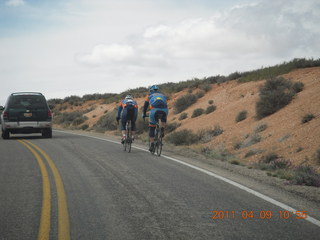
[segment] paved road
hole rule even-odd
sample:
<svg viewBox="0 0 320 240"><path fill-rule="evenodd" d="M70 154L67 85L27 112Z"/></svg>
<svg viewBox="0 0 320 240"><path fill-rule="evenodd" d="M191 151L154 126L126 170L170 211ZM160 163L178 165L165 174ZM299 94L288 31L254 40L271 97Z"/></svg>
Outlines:
<svg viewBox="0 0 320 240"><path fill-rule="evenodd" d="M98 139L58 132L54 132L53 139L42 139L36 135L12 138L8 140L0 140L0 239L36 239L40 235L46 239L184 239L318 239L320 235L320 227L312 223L287 212L283 209L234 186L209 175L165 158L153 156L144 151L135 149L129 154L123 152L119 144ZM304 217L302 212L300 217Z"/></svg>

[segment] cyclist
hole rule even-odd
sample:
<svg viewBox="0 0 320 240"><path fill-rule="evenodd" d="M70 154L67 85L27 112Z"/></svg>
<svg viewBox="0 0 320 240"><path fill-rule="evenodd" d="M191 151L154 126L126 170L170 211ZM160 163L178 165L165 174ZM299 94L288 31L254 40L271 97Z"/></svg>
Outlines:
<svg viewBox="0 0 320 240"><path fill-rule="evenodd" d="M136 128L135 123L137 118L138 108L137 102L135 101L131 95L127 95L120 103L119 107L118 108L118 114L116 118L116 119L118 123L121 117L121 126L122 134L121 143L123 143L126 138L126 124L128 120L131 120L132 142L134 139ZM121 114L122 111L122 116Z"/></svg>
<svg viewBox="0 0 320 240"><path fill-rule="evenodd" d="M159 114L163 115L162 116L161 119L161 123L160 125L162 133L162 138L164 135L164 129L166 125L168 112L167 99L165 95L160 92L159 91L159 87L156 85L152 85L149 90L149 94L146 97L143 109L143 114L142 116L144 120L146 116L146 112L150 104L149 123L149 129L150 147L149 151L153 151L154 147L154 142L156 123L158 122L159 118Z"/></svg>

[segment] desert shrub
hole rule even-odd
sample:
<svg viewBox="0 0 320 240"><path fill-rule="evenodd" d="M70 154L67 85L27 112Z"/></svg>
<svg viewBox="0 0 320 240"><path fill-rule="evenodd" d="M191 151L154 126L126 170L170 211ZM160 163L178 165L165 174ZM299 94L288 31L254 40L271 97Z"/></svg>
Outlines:
<svg viewBox="0 0 320 240"><path fill-rule="evenodd" d="M262 123L255 128L255 133L258 133L263 131L267 129L267 124L263 123Z"/></svg>
<svg viewBox="0 0 320 240"><path fill-rule="evenodd" d="M117 112L115 111L111 111L113 112L109 112L102 116L98 121L95 126L94 126L97 131L104 131L111 130L115 130L118 128L116 120Z"/></svg>
<svg viewBox="0 0 320 240"><path fill-rule="evenodd" d="M302 124L306 123L310 121L314 118L316 117L312 114L308 114L304 116L301 121Z"/></svg>
<svg viewBox="0 0 320 240"><path fill-rule="evenodd" d="M212 88L212 86L210 84L206 83L205 83L201 85L200 84L199 88L204 91L207 92L211 90Z"/></svg>
<svg viewBox="0 0 320 240"><path fill-rule="evenodd" d="M236 150L239 150L242 146L242 142L238 141L233 144L233 148Z"/></svg>
<svg viewBox="0 0 320 240"><path fill-rule="evenodd" d="M295 82L292 87L294 92L297 93L302 91L304 87L304 84L301 82Z"/></svg>
<svg viewBox="0 0 320 240"><path fill-rule="evenodd" d="M138 118L136 122L136 132L137 134L141 134L145 132L148 132L149 131L149 127L147 126L149 126L148 122L144 121L142 118Z"/></svg>
<svg viewBox="0 0 320 240"><path fill-rule="evenodd" d="M261 141L262 138L261 137L259 134L256 133L252 135L249 135L247 139L241 144L240 148L243 148L248 147L257 143Z"/></svg>
<svg viewBox="0 0 320 240"><path fill-rule="evenodd" d="M255 81L265 79L272 77L275 77L289 72L295 69L300 68L305 68L310 67L319 66L320 62L320 59L312 59L296 58L289 62L284 62L284 63L269 67L262 68L254 71L240 73L240 79L237 81L242 82Z"/></svg>
<svg viewBox="0 0 320 240"><path fill-rule="evenodd" d="M197 132L198 137L201 142L207 142L211 141L213 137L220 135L223 133L223 129L218 125L217 125L212 129L213 128L202 129Z"/></svg>
<svg viewBox="0 0 320 240"><path fill-rule="evenodd" d="M190 145L195 143L199 141L199 137L198 135L193 133L191 130L187 129L182 129L184 130L176 131L167 136L166 140L171 143L175 145Z"/></svg>
<svg viewBox="0 0 320 240"><path fill-rule="evenodd" d="M167 130L165 131L169 133L172 132L177 129L177 128L181 126L181 123L173 122L167 124L165 129Z"/></svg>
<svg viewBox="0 0 320 240"><path fill-rule="evenodd" d="M198 99L203 97L205 94L206 93L202 90L200 91L199 91L195 94Z"/></svg>
<svg viewBox="0 0 320 240"><path fill-rule="evenodd" d="M275 170L276 169L287 169L292 166L292 164L290 160L285 159L281 158L278 158L270 162L270 167Z"/></svg>
<svg viewBox="0 0 320 240"><path fill-rule="evenodd" d="M317 148L316 155L316 159L319 164L320 164L320 147L318 150Z"/></svg>
<svg viewBox="0 0 320 240"><path fill-rule="evenodd" d="M217 136L221 135L224 131L219 125L215 125L214 129L209 132L211 132L213 136Z"/></svg>
<svg viewBox="0 0 320 240"><path fill-rule="evenodd" d="M85 121L89 118L83 115L82 115L76 118L72 121L72 125L77 126L85 122Z"/></svg>
<svg viewBox="0 0 320 240"><path fill-rule="evenodd" d="M197 101L197 99L196 95L192 94L186 94L177 99L174 103L174 109L175 113L179 113L183 111L193 104Z"/></svg>
<svg viewBox="0 0 320 240"><path fill-rule="evenodd" d="M250 150L246 153L244 157L247 158L263 152L263 150L257 149L252 149Z"/></svg>
<svg viewBox="0 0 320 240"><path fill-rule="evenodd" d="M205 111L205 114L208 114L216 110L216 106L214 105L210 105L210 107L209 105Z"/></svg>
<svg viewBox="0 0 320 240"><path fill-rule="evenodd" d="M294 170L293 179L292 177L291 183L299 185L303 185L320 187L320 176L313 168L309 166L304 166L303 165L296 167Z"/></svg>
<svg viewBox="0 0 320 240"><path fill-rule="evenodd" d="M73 95L71 96L65 97L63 100L64 103L69 103L71 105L77 106L81 104L83 102L81 97Z"/></svg>
<svg viewBox="0 0 320 240"><path fill-rule="evenodd" d="M234 159L230 161L230 164L236 165L240 165L240 162L237 160Z"/></svg>
<svg viewBox="0 0 320 240"><path fill-rule="evenodd" d="M181 113L178 120L183 120L187 118L188 116L188 114L184 112L185 113Z"/></svg>
<svg viewBox="0 0 320 240"><path fill-rule="evenodd" d="M263 156L260 160L260 162L269 164L270 163L280 158L279 157L278 155L274 153L270 153L270 154Z"/></svg>
<svg viewBox="0 0 320 240"><path fill-rule="evenodd" d="M68 126L72 124L74 122L76 126L78 122L82 122L80 124L86 120L82 121L84 118L83 113L78 111L74 111L76 112L65 112L58 115L53 118L54 123L56 124ZM75 120L78 119L77 121Z"/></svg>
<svg viewBox="0 0 320 240"><path fill-rule="evenodd" d="M290 103L293 98L295 94L292 88L292 83L289 81L281 77L278 78L270 79L260 88L260 98L256 105L256 110L257 118L260 119L270 115L276 112Z"/></svg>
<svg viewBox="0 0 320 240"><path fill-rule="evenodd" d="M239 112L236 118L236 122L239 122L245 120L247 117L247 112L248 111L244 110L240 112Z"/></svg>
<svg viewBox="0 0 320 240"><path fill-rule="evenodd" d="M194 118L199 116L203 114L204 113L204 109L200 108L198 108L194 110L192 116L190 117Z"/></svg>
<svg viewBox="0 0 320 240"><path fill-rule="evenodd" d="M208 103L210 105L212 105L214 101L213 100L209 100Z"/></svg>
<svg viewBox="0 0 320 240"><path fill-rule="evenodd" d="M85 130L89 128L89 125L87 124L83 124L80 128L82 129L80 130Z"/></svg>

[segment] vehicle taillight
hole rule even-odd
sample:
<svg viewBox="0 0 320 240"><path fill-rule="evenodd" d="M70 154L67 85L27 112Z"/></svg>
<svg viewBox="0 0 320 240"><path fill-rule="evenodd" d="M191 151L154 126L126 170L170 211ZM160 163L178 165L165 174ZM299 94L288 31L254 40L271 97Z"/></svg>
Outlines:
<svg viewBox="0 0 320 240"><path fill-rule="evenodd" d="M3 113L3 117L6 121L9 117L9 113L6 111L4 111Z"/></svg>
<svg viewBox="0 0 320 240"><path fill-rule="evenodd" d="M48 110L48 118L52 118L52 111L50 110Z"/></svg>

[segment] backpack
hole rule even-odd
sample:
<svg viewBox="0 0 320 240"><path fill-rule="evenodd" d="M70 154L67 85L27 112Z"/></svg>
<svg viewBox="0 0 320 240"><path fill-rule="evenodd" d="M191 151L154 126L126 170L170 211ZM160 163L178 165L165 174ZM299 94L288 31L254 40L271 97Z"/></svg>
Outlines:
<svg viewBox="0 0 320 240"><path fill-rule="evenodd" d="M166 98L163 94L159 93L154 93L150 95L150 101L149 99L150 105L154 108L167 108L167 105Z"/></svg>

